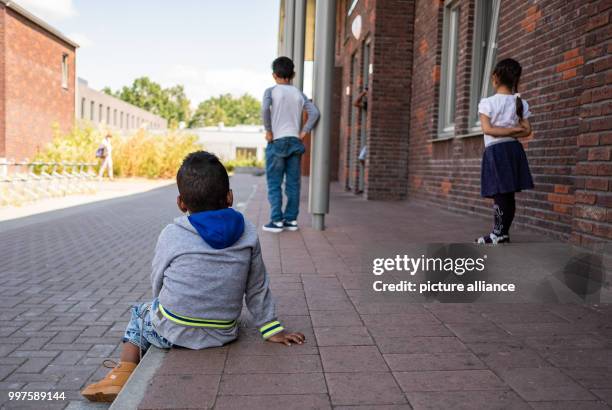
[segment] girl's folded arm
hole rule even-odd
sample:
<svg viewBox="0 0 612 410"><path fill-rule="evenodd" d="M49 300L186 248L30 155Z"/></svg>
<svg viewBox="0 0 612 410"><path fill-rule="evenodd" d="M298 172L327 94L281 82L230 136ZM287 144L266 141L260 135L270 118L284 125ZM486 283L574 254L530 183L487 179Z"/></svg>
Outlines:
<svg viewBox="0 0 612 410"><path fill-rule="evenodd" d="M521 137L527 131L523 126L519 127L506 128L496 127L492 126L489 117L483 114L480 114L481 128L482 126L483 133L495 137ZM522 121L527 121L527 119ZM524 135L529 135L528 133Z"/></svg>

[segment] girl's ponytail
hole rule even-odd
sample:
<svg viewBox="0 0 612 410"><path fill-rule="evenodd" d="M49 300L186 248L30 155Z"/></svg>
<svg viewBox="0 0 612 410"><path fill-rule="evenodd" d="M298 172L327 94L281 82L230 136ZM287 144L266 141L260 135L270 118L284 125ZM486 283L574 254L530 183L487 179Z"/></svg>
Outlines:
<svg viewBox="0 0 612 410"><path fill-rule="evenodd" d="M519 119L523 121L524 115L524 109L523 102L519 93L518 92L518 86L521 74L522 74L522 67L515 59L508 58L498 62L494 69L493 73L501 84L509 88L516 97L516 113Z"/></svg>
<svg viewBox="0 0 612 410"><path fill-rule="evenodd" d="M520 93L518 93L518 86L515 86L514 93L516 97L516 114L518 117L520 121L522 121L524 116L524 108Z"/></svg>

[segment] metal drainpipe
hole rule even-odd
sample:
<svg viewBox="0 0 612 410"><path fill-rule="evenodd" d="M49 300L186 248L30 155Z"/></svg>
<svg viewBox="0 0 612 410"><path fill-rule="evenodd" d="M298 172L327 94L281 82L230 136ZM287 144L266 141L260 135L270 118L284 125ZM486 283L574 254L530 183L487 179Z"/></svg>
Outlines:
<svg viewBox="0 0 612 410"><path fill-rule="evenodd" d="M312 225L315 230L325 230L325 214L329 212L330 150L330 134L332 119L332 90L335 44L336 2L332 0L318 0L316 5L315 34L314 92L313 93L314 101L321 113L321 117L313 134L311 150L309 205L309 211L312 215Z"/></svg>
<svg viewBox="0 0 612 410"><path fill-rule="evenodd" d="M295 0L285 0L285 14L284 37L284 56L291 58L293 58L294 39L295 25L294 26L295 18Z"/></svg>
<svg viewBox="0 0 612 410"><path fill-rule="evenodd" d="M305 38L306 24L306 14L307 0L296 0L295 9L295 14L294 23L295 27L294 36L293 55L293 59L295 66L295 72L296 74L293 83L297 88L303 91L304 77Z"/></svg>

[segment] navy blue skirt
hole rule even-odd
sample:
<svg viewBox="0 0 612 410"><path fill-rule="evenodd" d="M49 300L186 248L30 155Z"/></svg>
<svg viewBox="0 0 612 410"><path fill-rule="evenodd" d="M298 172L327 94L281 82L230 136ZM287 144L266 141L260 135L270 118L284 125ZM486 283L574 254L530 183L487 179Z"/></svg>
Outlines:
<svg viewBox="0 0 612 410"><path fill-rule="evenodd" d="M521 143L516 141L511 141L495 143L485 148L482 161L481 174L481 195L484 197L491 197L497 194L515 192L519 192L525 189L532 189L534 186L526 155Z"/></svg>

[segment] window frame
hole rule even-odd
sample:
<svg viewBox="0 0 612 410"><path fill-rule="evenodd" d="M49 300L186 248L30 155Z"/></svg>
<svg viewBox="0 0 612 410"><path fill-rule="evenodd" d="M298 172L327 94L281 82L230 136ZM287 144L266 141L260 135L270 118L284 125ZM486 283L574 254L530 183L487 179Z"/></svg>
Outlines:
<svg viewBox="0 0 612 410"><path fill-rule="evenodd" d="M475 25L472 61L472 71L470 87L470 113L468 125L470 132L481 132L481 126L478 114L478 105L481 99L485 98L490 95L492 86L490 79L493 69L493 65L496 58L498 45L497 42L500 12L501 6L501 0L477 0L476 3ZM484 2L491 2L492 6L491 13L491 23L488 34L486 47L483 47L485 33L480 29L483 27L482 20L484 18L482 6ZM484 64L483 77L479 82L480 68Z"/></svg>
<svg viewBox="0 0 612 410"><path fill-rule="evenodd" d="M351 4L350 5L347 9L347 16L351 16L355 9L359 1L360 0L347 0L347 5Z"/></svg>
<svg viewBox="0 0 612 410"><path fill-rule="evenodd" d="M442 49L441 72L439 92L438 131L438 138L445 138L454 135L455 131L456 99L456 79L457 73L456 69L459 52L460 18L461 16L460 2L456 0L446 0L444 6L442 42ZM449 114L452 107L453 115Z"/></svg>

